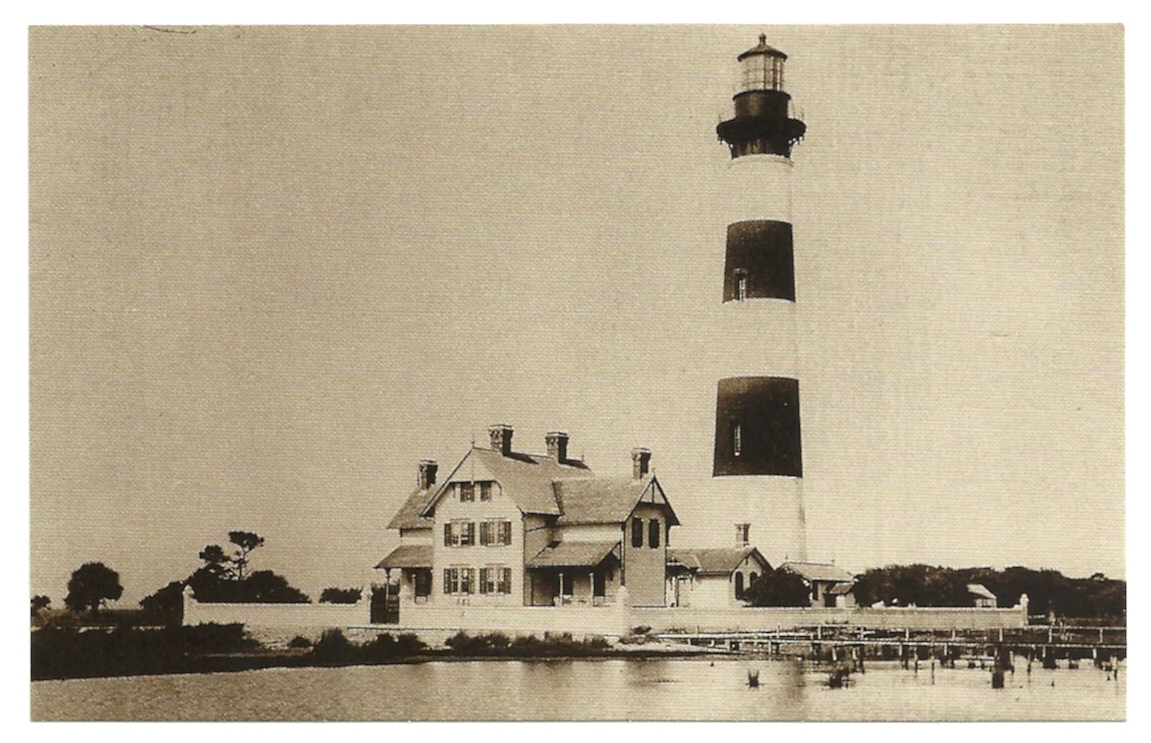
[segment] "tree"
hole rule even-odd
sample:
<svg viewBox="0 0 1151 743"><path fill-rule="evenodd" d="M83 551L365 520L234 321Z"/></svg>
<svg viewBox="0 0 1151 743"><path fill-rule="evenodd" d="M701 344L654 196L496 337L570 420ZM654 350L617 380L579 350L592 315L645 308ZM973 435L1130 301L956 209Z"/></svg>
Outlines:
<svg viewBox="0 0 1151 743"><path fill-rule="evenodd" d="M237 577L240 581L245 580L245 573L248 565L250 552L264 544L264 538L252 532L236 531L229 531L229 541L237 547L235 556L231 561L236 565Z"/></svg>
<svg viewBox="0 0 1151 743"><path fill-rule="evenodd" d="M361 599L362 590L357 588L349 588L345 589L334 587L329 587L322 590L319 600L320 603L354 604Z"/></svg>
<svg viewBox="0 0 1151 743"><path fill-rule="evenodd" d="M73 611L81 611L89 608L94 617L99 609L108 600L118 600L123 592L118 573L99 562L84 564L73 573L68 583L68 593L64 600L66 606Z"/></svg>
<svg viewBox="0 0 1151 743"><path fill-rule="evenodd" d="M256 603L310 603L310 598L303 592L289 584L286 578L277 574L270 570L254 571L247 579L239 583L242 588L240 601Z"/></svg>
<svg viewBox="0 0 1151 743"><path fill-rule="evenodd" d="M149 621L160 623L166 625L175 625L181 623L183 615L183 597L184 583L179 581L173 581L138 602Z"/></svg>
<svg viewBox="0 0 1151 743"><path fill-rule="evenodd" d="M48 608L51 603L51 599L45 595L36 595L31 598L31 617L35 618L39 616L40 612Z"/></svg>
<svg viewBox="0 0 1151 743"><path fill-rule="evenodd" d="M800 576L782 568L777 568L766 572L746 590L745 598L754 606L797 607L810 607L810 589Z"/></svg>

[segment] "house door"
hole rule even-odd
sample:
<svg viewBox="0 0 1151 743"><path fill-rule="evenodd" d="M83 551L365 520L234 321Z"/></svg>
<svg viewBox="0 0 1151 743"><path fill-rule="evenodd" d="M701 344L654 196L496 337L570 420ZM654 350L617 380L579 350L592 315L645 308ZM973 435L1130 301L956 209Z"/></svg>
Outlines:
<svg viewBox="0 0 1151 743"><path fill-rule="evenodd" d="M414 596L418 599L426 599L431 593L432 587L431 570L419 570L415 572L414 581Z"/></svg>

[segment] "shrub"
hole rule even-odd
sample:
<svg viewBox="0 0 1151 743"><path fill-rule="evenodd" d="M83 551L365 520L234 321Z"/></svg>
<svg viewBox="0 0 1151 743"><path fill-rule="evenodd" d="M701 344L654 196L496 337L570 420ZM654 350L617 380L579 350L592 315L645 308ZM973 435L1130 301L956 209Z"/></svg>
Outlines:
<svg viewBox="0 0 1151 743"><path fill-rule="evenodd" d="M212 623L178 627L166 631L182 651L194 655L231 653L255 650L261 647L260 643L249 636L243 624L237 623L223 625Z"/></svg>
<svg viewBox="0 0 1151 743"><path fill-rule="evenodd" d="M366 662L378 662L396 658L410 657L426 650L428 646L418 639L416 635L407 633L396 636L384 633L379 635L362 647L362 654Z"/></svg>
<svg viewBox="0 0 1151 743"><path fill-rule="evenodd" d="M344 664L352 662L355 658L355 648L340 629L325 630L312 649L312 655L317 662L325 664Z"/></svg>
<svg viewBox="0 0 1151 743"><path fill-rule="evenodd" d="M288 643L288 647L299 649L312 647L312 642L307 638L297 635Z"/></svg>

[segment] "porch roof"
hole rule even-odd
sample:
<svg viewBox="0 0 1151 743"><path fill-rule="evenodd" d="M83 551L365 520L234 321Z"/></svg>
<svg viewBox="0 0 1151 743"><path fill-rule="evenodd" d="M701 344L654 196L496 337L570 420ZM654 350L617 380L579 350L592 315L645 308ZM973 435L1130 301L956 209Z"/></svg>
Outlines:
<svg viewBox="0 0 1151 743"><path fill-rule="evenodd" d="M593 567L597 566L610 555L614 554L619 542L605 542L582 543L564 542L551 546L546 547L527 563L527 567L532 568L559 567Z"/></svg>
<svg viewBox="0 0 1151 743"><path fill-rule="evenodd" d="M969 594L980 598L990 599L994 600L998 598L994 594L982 584L973 583L966 586L966 587Z"/></svg>
<svg viewBox="0 0 1151 743"><path fill-rule="evenodd" d="M379 569L402 568L431 568L433 560L433 549L431 545L401 545L388 554L375 568Z"/></svg>
<svg viewBox="0 0 1151 743"><path fill-rule="evenodd" d="M854 584L850 582L844 582L840 583L837 583L828 588L825 593L829 595L845 595L853 592L854 588Z"/></svg>

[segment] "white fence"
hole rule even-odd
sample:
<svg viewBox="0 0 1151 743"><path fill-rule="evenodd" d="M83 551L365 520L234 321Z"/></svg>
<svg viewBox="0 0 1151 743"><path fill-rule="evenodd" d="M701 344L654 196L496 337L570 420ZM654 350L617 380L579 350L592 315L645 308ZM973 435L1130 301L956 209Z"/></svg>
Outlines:
<svg viewBox="0 0 1151 743"><path fill-rule="evenodd" d="M972 608L736 608L728 609L629 607L621 603L602 607L513 607L402 605L399 624L372 625L380 630L441 632L464 630L472 633L499 632L516 635L570 632L574 635L620 636L641 625L659 632L677 631L702 632L772 630L819 625L901 629L1002 629L1027 626L1027 600L1024 596L1018 606L1008 609ZM275 635L290 631L319 630L332 627L367 627L370 623L370 593L366 589L357 604L218 604L197 602L187 589L184 595L184 625L211 623L242 623L259 632Z"/></svg>
<svg viewBox="0 0 1151 743"><path fill-rule="evenodd" d="M360 600L354 604L303 604L205 603L198 602L193 596L192 590L189 586L184 592L183 625L190 625L214 623L221 624L242 623L251 628L282 630L311 630L369 624L370 620L370 594L362 591Z"/></svg>

